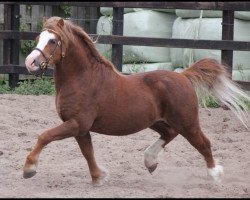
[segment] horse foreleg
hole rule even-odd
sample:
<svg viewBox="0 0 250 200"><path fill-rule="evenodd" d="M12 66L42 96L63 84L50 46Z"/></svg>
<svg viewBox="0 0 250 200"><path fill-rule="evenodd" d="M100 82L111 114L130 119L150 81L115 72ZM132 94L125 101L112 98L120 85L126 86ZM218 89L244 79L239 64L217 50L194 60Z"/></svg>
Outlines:
<svg viewBox="0 0 250 200"><path fill-rule="evenodd" d="M23 168L23 177L25 178L29 178L35 175L39 156L43 148L49 143L53 141L62 139L78 135L79 131L79 127L77 122L74 120L69 120L60 125L59 126L52 129L46 131L40 135L39 136L36 144L34 148L27 157L26 160L25 164Z"/></svg>
<svg viewBox="0 0 250 200"><path fill-rule="evenodd" d="M158 163L158 161L157 161L159 153L164 149L165 145L169 143L172 140L179 134L175 131L164 122L156 122L155 124L150 127L152 129L160 134L161 136L158 140L146 149L144 153L144 163L147 168L151 174L157 167Z"/></svg>
<svg viewBox="0 0 250 200"><path fill-rule="evenodd" d="M93 185L99 186L97 185L102 185L103 180L107 177L108 174L106 170L99 167L96 162L94 155L94 152L91 137L90 133L88 132L87 134L81 135L75 137L77 142L78 142L79 146L84 157L86 158L90 172L92 180Z"/></svg>

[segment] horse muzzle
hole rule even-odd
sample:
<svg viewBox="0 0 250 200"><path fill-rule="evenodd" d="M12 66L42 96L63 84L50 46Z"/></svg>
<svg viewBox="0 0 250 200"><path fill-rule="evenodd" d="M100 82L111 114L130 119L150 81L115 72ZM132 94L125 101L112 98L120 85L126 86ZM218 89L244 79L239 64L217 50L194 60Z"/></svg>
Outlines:
<svg viewBox="0 0 250 200"><path fill-rule="evenodd" d="M25 61L25 65L28 71L33 74L35 72L39 70L39 65L37 65L37 61L35 59L27 57Z"/></svg>
<svg viewBox="0 0 250 200"><path fill-rule="evenodd" d="M44 74L44 71L51 65L44 61L42 61L40 62L38 58L34 59L29 59L27 58L25 62L26 67L29 72L30 73L36 76L38 76Z"/></svg>

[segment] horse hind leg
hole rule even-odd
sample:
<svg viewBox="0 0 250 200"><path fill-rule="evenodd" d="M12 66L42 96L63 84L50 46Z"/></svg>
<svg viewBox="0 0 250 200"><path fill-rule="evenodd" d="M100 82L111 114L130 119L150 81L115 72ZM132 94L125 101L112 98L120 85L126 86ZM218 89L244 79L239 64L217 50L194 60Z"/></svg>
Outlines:
<svg viewBox="0 0 250 200"><path fill-rule="evenodd" d="M198 150L201 155L203 155L207 165L207 172L208 176L216 181L220 182L220 177L223 173L223 167L216 162L215 161L212 154L211 148L211 144L209 140L204 134L200 128L197 129L192 131L186 132L185 134L181 134L190 142L190 144Z"/></svg>
<svg viewBox="0 0 250 200"><path fill-rule="evenodd" d="M175 131L164 122L162 121L158 121L160 122L157 122L150 127L153 130L157 132L161 135L159 139L145 150L144 155L144 163L150 173L151 173L157 168L158 162L157 160L158 158L159 153L163 150L166 145L167 144L179 134Z"/></svg>

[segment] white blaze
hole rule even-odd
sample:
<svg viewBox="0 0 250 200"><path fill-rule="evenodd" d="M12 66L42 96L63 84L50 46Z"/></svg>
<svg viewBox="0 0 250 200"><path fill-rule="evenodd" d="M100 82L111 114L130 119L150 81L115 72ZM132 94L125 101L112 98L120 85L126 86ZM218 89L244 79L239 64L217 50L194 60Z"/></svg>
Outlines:
<svg viewBox="0 0 250 200"><path fill-rule="evenodd" d="M38 68L38 66L35 66L34 61L41 53L37 50L34 50L26 57L25 62L26 68L27 68L29 72L36 71ZM41 32L38 43L36 47L37 48L39 48L42 52L50 39L54 39L56 38L54 34L49 32L50 31L44 30L46 31Z"/></svg>

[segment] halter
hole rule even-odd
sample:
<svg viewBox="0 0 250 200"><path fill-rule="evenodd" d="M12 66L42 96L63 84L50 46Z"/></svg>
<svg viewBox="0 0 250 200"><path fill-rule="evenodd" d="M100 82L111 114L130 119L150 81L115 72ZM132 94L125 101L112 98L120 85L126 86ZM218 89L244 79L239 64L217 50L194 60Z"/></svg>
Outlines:
<svg viewBox="0 0 250 200"><path fill-rule="evenodd" d="M36 47L32 50L37 50L42 54L45 59L45 61L42 61L39 65L40 68L42 72L42 75L47 68L48 68L49 62L54 56L57 49L57 48L61 46L61 59L65 57L65 53L63 51L62 46L62 42L61 42L62 40L60 35L55 31L51 29L43 29L42 31L48 30L47 31L55 33L59 38L59 39L55 47L51 53L49 57L46 56L44 52L40 49Z"/></svg>

